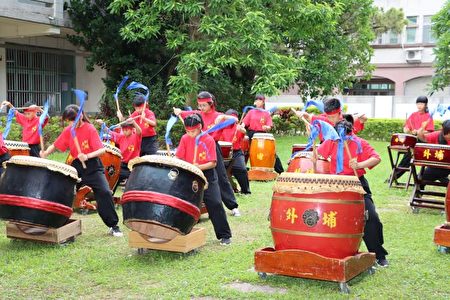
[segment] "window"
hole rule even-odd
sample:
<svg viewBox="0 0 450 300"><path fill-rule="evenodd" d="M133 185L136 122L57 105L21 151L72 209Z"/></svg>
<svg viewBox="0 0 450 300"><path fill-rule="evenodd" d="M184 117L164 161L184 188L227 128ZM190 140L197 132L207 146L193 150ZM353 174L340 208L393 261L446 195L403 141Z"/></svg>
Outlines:
<svg viewBox="0 0 450 300"><path fill-rule="evenodd" d="M400 35L391 31L388 31L388 32L378 35L376 39L373 43L373 44L378 45L397 44L400 44Z"/></svg>
<svg viewBox="0 0 450 300"><path fill-rule="evenodd" d="M431 20L432 16L424 16L423 23L423 37L422 42L425 43L435 43L436 41L435 37L433 36L432 27L432 22Z"/></svg>
<svg viewBox="0 0 450 300"><path fill-rule="evenodd" d="M416 34L418 25L417 24L417 16L410 16L406 18L408 22L406 29L406 43L416 43Z"/></svg>

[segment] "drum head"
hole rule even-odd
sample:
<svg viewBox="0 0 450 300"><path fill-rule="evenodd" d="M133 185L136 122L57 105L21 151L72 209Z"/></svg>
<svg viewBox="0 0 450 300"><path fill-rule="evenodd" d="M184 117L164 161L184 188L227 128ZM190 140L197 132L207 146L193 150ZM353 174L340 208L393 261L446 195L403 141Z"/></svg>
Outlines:
<svg viewBox="0 0 450 300"><path fill-rule="evenodd" d="M275 140L273 134L267 133L256 133L253 135L253 139L262 139Z"/></svg>
<svg viewBox="0 0 450 300"><path fill-rule="evenodd" d="M113 146L110 144L106 142L102 142L103 145L107 152L112 153L112 154L117 156L121 158L122 158L121 152L118 148Z"/></svg>

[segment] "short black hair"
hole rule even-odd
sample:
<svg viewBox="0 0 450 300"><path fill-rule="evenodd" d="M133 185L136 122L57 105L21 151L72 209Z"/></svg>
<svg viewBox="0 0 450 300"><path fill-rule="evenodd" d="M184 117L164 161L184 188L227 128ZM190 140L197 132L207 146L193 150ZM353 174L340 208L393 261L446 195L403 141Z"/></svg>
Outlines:
<svg viewBox="0 0 450 300"><path fill-rule="evenodd" d="M262 94L256 94L255 99L256 100L261 100L265 101L265 96Z"/></svg>
<svg viewBox="0 0 450 300"><path fill-rule="evenodd" d="M29 107L33 105L37 105L35 103L31 101L26 101L28 102L24 103L24 107Z"/></svg>
<svg viewBox="0 0 450 300"><path fill-rule="evenodd" d="M197 95L197 99L200 99L211 98L212 102L213 100L215 97L210 93L206 91L202 91Z"/></svg>
<svg viewBox="0 0 450 300"><path fill-rule="evenodd" d="M428 104L428 98L425 96L419 96L418 98L417 96L416 103L423 103Z"/></svg>
<svg viewBox="0 0 450 300"><path fill-rule="evenodd" d="M225 114L228 115L234 115L239 116L238 112L236 110L232 109L228 109Z"/></svg>
<svg viewBox="0 0 450 300"><path fill-rule="evenodd" d="M352 133L353 129L353 124L350 122L344 119L336 123L335 128L338 133L342 127L345 131L346 136L347 135L351 133Z"/></svg>
<svg viewBox="0 0 450 300"><path fill-rule="evenodd" d="M66 107L63 112L62 116L62 120L73 121L75 121L77 115L79 110L79 106L75 104L71 104L67 106ZM90 121L86 114L85 114L83 110L82 120L85 122L90 123Z"/></svg>
<svg viewBox="0 0 450 300"><path fill-rule="evenodd" d="M330 98L326 100L325 99L324 106L324 111L327 113L331 112L337 109L341 108L341 103L339 99L335 98Z"/></svg>
<svg viewBox="0 0 450 300"><path fill-rule="evenodd" d="M343 118L347 121L351 123L353 126L354 122L354 118L352 114L343 114Z"/></svg>
<svg viewBox="0 0 450 300"><path fill-rule="evenodd" d="M143 103L144 105L145 100L145 96L141 94L137 94L137 96L136 94L133 100L133 105L134 107L141 106Z"/></svg>
<svg viewBox="0 0 450 300"><path fill-rule="evenodd" d="M193 127L198 125L200 123L203 129L204 124L201 115L197 113L194 113L189 115L184 119L184 123L185 127Z"/></svg>
<svg viewBox="0 0 450 300"><path fill-rule="evenodd" d="M446 120L442 123L442 131L445 136L447 134L450 133L450 119Z"/></svg>

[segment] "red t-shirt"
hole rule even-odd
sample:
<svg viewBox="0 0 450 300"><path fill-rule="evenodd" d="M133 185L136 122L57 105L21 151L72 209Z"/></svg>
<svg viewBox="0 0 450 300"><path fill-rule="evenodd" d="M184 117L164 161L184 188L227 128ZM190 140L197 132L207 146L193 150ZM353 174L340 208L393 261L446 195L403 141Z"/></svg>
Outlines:
<svg viewBox="0 0 450 300"><path fill-rule="evenodd" d="M8 152L8 150L4 142L4 140L2 135L0 132L0 155L2 155Z"/></svg>
<svg viewBox="0 0 450 300"><path fill-rule="evenodd" d="M425 140L427 143L434 144L439 144L439 142L438 138L441 132L441 130L437 131L435 131L428 134L425 134ZM447 145L450 145L450 141L447 141Z"/></svg>
<svg viewBox="0 0 450 300"><path fill-rule="evenodd" d="M17 111L15 115L17 123L22 126L22 141L32 145L40 143L40 139L38 130L39 122L39 117L36 116L30 120L29 119L25 117L25 115ZM45 127L48 122L48 116L43 123L43 127Z"/></svg>
<svg viewBox="0 0 450 300"><path fill-rule="evenodd" d="M197 113L201 115L204 125L202 129L204 131L208 130L209 129L215 125L215 121L216 119L219 115L223 115L223 113L215 111L216 110L212 109L209 112L205 113L199 110L187 111L182 111L180 115L184 119L189 115L194 114L192 113ZM221 130L219 130L208 134L214 138L214 140L219 141L220 136L221 134Z"/></svg>
<svg viewBox="0 0 450 300"><path fill-rule="evenodd" d="M416 130L420 129L423 123L428 121L427 125L425 128L425 130L430 132L435 130L434 129L434 123L432 118L430 114L426 113L415 112L410 115L405 124L405 127L412 131L412 130Z"/></svg>
<svg viewBox="0 0 450 300"><path fill-rule="evenodd" d="M223 129L220 137L220 141L232 142L233 146L233 150L240 150L241 148L241 142L245 136L245 134L240 131L237 130L237 125L236 123L234 124L229 126Z"/></svg>
<svg viewBox="0 0 450 300"><path fill-rule="evenodd" d="M207 134L200 138L197 150L197 164L203 164L214 161L217 161L216 150L216 145L214 139ZM192 164L194 160L195 144L195 138L191 137L185 133L181 139L178 147L176 153L176 157Z"/></svg>
<svg viewBox="0 0 450 300"><path fill-rule="evenodd" d="M96 129L92 124L84 122L81 126L75 129L76 134L80 147L82 153L87 154L97 150L103 148L103 145ZM71 134L71 125L66 127L54 143L54 146L59 150L63 152L69 148L71 157L78 158L78 152Z"/></svg>
<svg viewBox="0 0 450 300"><path fill-rule="evenodd" d="M132 159L139 156L141 147L142 135L138 135L137 133L133 133L126 137L123 133L119 133L111 131L112 138L115 143L119 146L122 156L122 162L128 163Z"/></svg>
<svg viewBox="0 0 450 300"><path fill-rule="evenodd" d="M245 116L243 120L243 124L250 130L255 131L265 131L262 127L263 125L272 127L273 126L272 119L269 112L264 110L255 109L251 109Z"/></svg>
<svg viewBox="0 0 450 300"><path fill-rule="evenodd" d="M357 161L360 162L364 161L371 157L380 158L379 154L370 145L368 142L354 135L353 136L354 141L350 140L347 141L348 145L352 158L357 158ZM318 153L325 158L331 158L330 167L330 174L336 174L336 169L337 163L336 158L338 150L338 141L327 140L320 144L317 149ZM354 171L349 165L349 158L344 146L344 152L343 171L337 175L354 175ZM366 173L364 169L357 169L358 178ZM361 153L357 154L357 149L358 147L356 141L360 142L362 150Z"/></svg>
<svg viewBox="0 0 450 300"><path fill-rule="evenodd" d="M156 132L155 127L152 126L148 123L137 118L136 120L135 120L141 129L142 131L142 137L151 137L156 135ZM156 118L154 113L150 110L146 108L145 111L145 115L144 113L145 118L149 119L156 122ZM134 111L130 116L130 118L136 117L141 115L141 112Z"/></svg>

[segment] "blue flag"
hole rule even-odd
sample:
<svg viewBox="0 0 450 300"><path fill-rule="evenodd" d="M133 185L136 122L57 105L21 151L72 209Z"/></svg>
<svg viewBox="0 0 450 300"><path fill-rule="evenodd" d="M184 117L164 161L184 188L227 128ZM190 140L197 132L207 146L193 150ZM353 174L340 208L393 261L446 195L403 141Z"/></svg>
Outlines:
<svg viewBox="0 0 450 300"><path fill-rule="evenodd" d="M43 134L43 125L48 115L49 109L49 100L47 100L44 105L44 108L42 113L39 118L39 122L38 129L39 136L42 136Z"/></svg>
<svg viewBox="0 0 450 300"><path fill-rule="evenodd" d="M6 139L9 134L9 133L11 126L12 121L15 115L15 108L11 108L8 113L7 118L6 125L4 131L2 135L3 139Z"/></svg>
<svg viewBox="0 0 450 300"><path fill-rule="evenodd" d="M171 140L170 137L170 133L172 128L177 121L178 119L178 117L172 114L168 121L166 127L165 140L167 145L173 145Z"/></svg>
<svg viewBox="0 0 450 300"><path fill-rule="evenodd" d="M317 107L323 114L324 110L324 105L323 101L309 100L308 100L305 105L303 109L304 112L308 107L313 106Z"/></svg>
<svg viewBox="0 0 450 300"><path fill-rule="evenodd" d="M72 137L75 137L76 135L75 130L78 123L80 119L83 114L83 110L85 101L87 95L85 91L76 89L72 89L74 92L80 103L79 108L79 110L75 119L72 125L71 129L71 133Z"/></svg>
<svg viewBox="0 0 450 300"><path fill-rule="evenodd" d="M124 76L122 80L118 86L116 90L116 93L114 95L115 100L118 101L118 95L123 86L127 80L128 80L129 76Z"/></svg>

